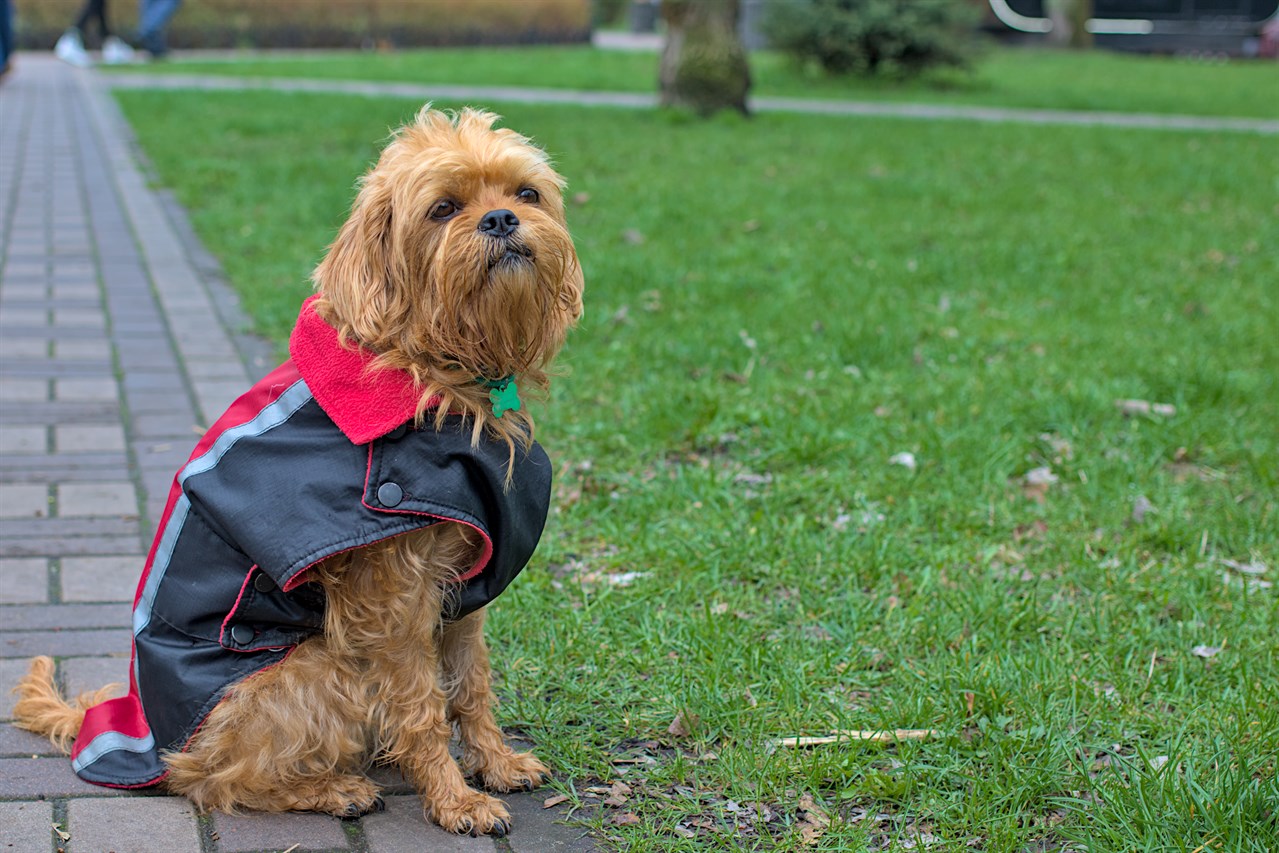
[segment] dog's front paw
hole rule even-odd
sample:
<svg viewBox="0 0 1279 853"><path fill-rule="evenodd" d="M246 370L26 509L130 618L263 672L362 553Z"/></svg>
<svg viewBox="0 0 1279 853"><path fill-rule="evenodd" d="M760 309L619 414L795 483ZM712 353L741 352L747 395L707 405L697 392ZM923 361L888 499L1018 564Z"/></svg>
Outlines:
<svg viewBox="0 0 1279 853"><path fill-rule="evenodd" d="M427 815L446 830L459 834L504 836L510 831L510 815L503 803L497 799L477 791L468 790L466 794L443 803L427 803Z"/></svg>
<svg viewBox="0 0 1279 853"><path fill-rule="evenodd" d="M549 775L549 769L531 753L518 753L508 750L504 754L486 756L482 762L477 762L474 771L482 781L483 786L488 790L503 792L522 790L531 791L543 783Z"/></svg>

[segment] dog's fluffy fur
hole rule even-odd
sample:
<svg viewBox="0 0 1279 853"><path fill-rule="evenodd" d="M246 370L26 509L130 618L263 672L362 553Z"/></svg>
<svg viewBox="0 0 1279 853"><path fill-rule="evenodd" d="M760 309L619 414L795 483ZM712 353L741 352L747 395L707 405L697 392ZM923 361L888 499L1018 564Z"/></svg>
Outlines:
<svg viewBox="0 0 1279 853"><path fill-rule="evenodd" d="M199 729L185 752L167 754L166 787L207 809L310 810L352 817L380 807L377 787L363 772L375 760L395 764L421 793L428 816L453 832L505 833L510 815L498 799L468 786L463 774L473 774L488 790L502 792L539 785L548 771L534 756L512 752L495 722L483 609L451 623L440 618L452 582L478 557L479 537L461 524L441 524L332 558L309 570L328 596L324 632L305 641L282 663L236 684ZM346 339L377 353L381 364L410 372L421 390L417 421L439 424L448 411L471 418L474 440L504 439L512 449L531 440L533 422L524 408L494 419L482 379L515 376L522 392L547 388L547 367L581 312L582 274L564 221L563 182L542 151L511 130L492 128L496 115L470 110L448 115L426 108L396 133L362 184L351 213L314 275L317 312ZM79 697L74 708L57 693L51 659L38 657L18 688L17 725L52 738L64 750L80 728L86 708L107 697L101 691ZM520 221L513 233L501 238L480 230L487 212L512 210ZM455 725L464 749L460 768L447 751Z"/></svg>

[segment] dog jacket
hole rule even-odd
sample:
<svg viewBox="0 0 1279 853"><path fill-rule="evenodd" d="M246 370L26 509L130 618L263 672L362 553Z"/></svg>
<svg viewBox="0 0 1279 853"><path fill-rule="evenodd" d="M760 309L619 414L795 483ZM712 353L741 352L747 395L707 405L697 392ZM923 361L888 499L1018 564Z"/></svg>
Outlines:
<svg viewBox="0 0 1279 853"><path fill-rule="evenodd" d="M290 339L290 358L237 400L207 432L175 479L135 597L133 616L133 657L129 694L89 708L72 751L73 770L86 781L114 787L139 787L158 783L167 772L161 754L182 749L231 685L282 661L298 643L322 629L325 601L318 584L305 582L305 569L328 557L445 521L467 525L482 535L484 545L477 563L461 576L447 617L457 619L493 601L526 564L538 542L548 512L551 478L550 460L536 443L527 454L517 448L510 487L505 487L510 450L504 441L483 440L474 448L460 417L450 416L444 429L412 428L419 395L406 372L371 368L372 353L339 343L337 332L315 313L308 299Z"/></svg>

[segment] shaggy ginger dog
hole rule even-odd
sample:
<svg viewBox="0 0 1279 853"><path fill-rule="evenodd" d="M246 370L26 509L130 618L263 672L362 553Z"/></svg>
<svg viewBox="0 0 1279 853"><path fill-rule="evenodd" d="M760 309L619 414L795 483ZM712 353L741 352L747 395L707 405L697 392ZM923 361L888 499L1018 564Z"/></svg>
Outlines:
<svg viewBox="0 0 1279 853"><path fill-rule="evenodd" d="M426 108L396 134L362 184L351 213L313 277L317 293L305 303L290 342L290 359L237 401L206 434L176 479L135 599L133 664L128 695L108 700L109 687L68 704L55 688L53 661L38 657L18 687L17 724L70 749L75 772L91 782L118 787L161 785L206 809L309 810L350 817L382 808L378 788L363 772L375 762L397 765L421 795L427 815L451 832L505 834L510 816L500 800L467 786L466 773L496 793L535 787L548 771L535 757L511 751L493 717L483 609L527 563L546 520L551 474L518 393L546 390L548 365L581 313L582 274L564 221L563 182L541 150L510 129L493 130L494 115L469 109L452 116ZM461 768L447 750L455 725L463 747Z"/></svg>

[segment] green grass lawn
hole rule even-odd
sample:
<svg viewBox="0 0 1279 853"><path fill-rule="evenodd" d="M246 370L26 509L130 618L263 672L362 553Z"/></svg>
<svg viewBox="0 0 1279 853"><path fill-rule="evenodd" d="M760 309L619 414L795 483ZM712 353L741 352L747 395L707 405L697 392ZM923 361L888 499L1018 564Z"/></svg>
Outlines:
<svg viewBox="0 0 1279 853"><path fill-rule="evenodd" d="M1096 51L1084 54L1044 50L990 49L970 72L937 72L909 82L832 77L801 69L781 54L762 52L751 55L755 95L1082 110L1104 110L1279 118L1279 69L1273 62L1209 62L1180 58L1143 56ZM656 89L657 54L598 50L587 47L530 47L417 50L381 53L304 54L222 62L176 60L161 67L164 72L413 82L461 85L529 85L532 80L538 87L646 92Z"/></svg>
<svg viewBox="0 0 1279 853"><path fill-rule="evenodd" d="M768 115L695 122L659 113L509 105L505 122L544 143L570 181L570 219L587 276L587 314L562 357L563 374L537 420L558 472L553 515L534 562L495 607L490 622L505 726L528 736L609 849L629 851L963 849L1016 852L1028 849L1267 851L1279 846L1279 587L1279 432L1279 265L1275 186L1279 149L1267 136ZM344 215L355 181L388 131L418 106L403 101L271 93L118 93L163 182L174 187L266 334L284 340L313 265ZM936 737L903 743L774 747L779 737L902 728L936 730ZM1172 404L1176 414L1124 416L1117 398ZM602 808L599 790L619 783L620 805ZM914 470L890 459L911 452Z"/></svg>

